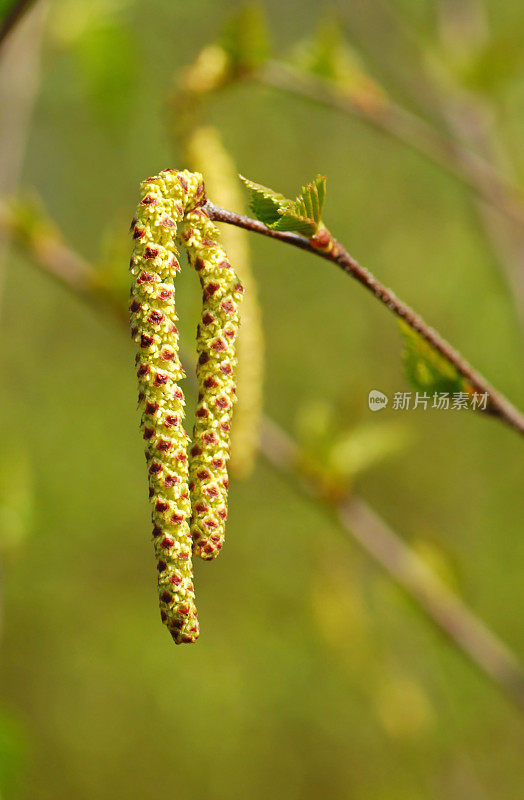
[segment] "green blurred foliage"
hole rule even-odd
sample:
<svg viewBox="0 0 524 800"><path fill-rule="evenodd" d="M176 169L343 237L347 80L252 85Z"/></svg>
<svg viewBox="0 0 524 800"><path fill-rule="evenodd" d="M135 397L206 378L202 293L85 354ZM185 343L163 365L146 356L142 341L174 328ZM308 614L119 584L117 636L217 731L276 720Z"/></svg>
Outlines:
<svg viewBox="0 0 524 800"><path fill-rule="evenodd" d="M341 498L353 490L355 482L359 477L389 458L397 456L409 443L409 433L402 424L391 421L363 421L357 424L348 415L343 403L331 406L326 400L318 399L301 404L297 410L297 440L301 447L300 467L315 483L322 494L331 499Z"/></svg>
<svg viewBox="0 0 524 800"><path fill-rule="evenodd" d="M369 73L357 51L349 45L344 33L341 20L331 13L320 19L313 35L297 45L292 55L292 61L300 69L331 82L334 88L344 91L356 102L377 105L385 94Z"/></svg>
<svg viewBox="0 0 524 800"><path fill-rule="evenodd" d="M127 13L132 0L95 0L87 5L80 0L67 0L55 4L49 29L57 44L70 49L74 53L79 84L96 122L110 131L130 120L135 108L135 95L134 90L140 71L139 40L132 28L128 25Z"/></svg>
<svg viewBox="0 0 524 800"><path fill-rule="evenodd" d="M220 43L228 55L232 67L235 72L248 73L260 67L269 57L271 50L270 38L263 6L259 3L243 3L240 8L225 24L220 39Z"/></svg>
<svg viewBox="0 0 524 800"><path fill-rule="evenodd" d="M474 58L463 68L461 77L465 85L478 91L496 96L496 92L521 74L524 64L524 57L520 43L520 31L511 31L504 35L500 35L486 44Z"/></svg>
<svg viewBox="0 0 524 800"><path fill-rule="evenodd" d="M0 21L8 14L15 4L12 0L0 0Z"/></svg>
<svg viewBox="0 0 524 800"><path fill-rule="evenodd" d="M21 725L13 715L0 708L0 784L2 791L2 797L10 797L18 795L20 789L23 785L23 772L27 756L27 745L24 732Z"/></svg>
<svg viewBox="0 0 524 800"><path fill-rule="evenodd" d="M402 592L352 543L342 538L336 522L261 461L251 481L231 484L227 545L217 563L195 565L202 635L196 647L174 648L158 617L144 465L138 430L133 350L125 332L36 271L28 258L13 250L8 257L0 312L2 441L0 510L4 581L0 670L6 714L0 718L0 794L8 800L112 800L117 796L147 800L168 794L179 800L309 800L515 800L521 790L522 724L511 704L456 651ZM267 411L289 430L299 430L305 465L324 470L340 489L357 489L516 652L523 652L523 624L515 610L522 602L522 455L518 437L495 422L460 412L395 412L389 404L378 419L366 407L369 390L403 391L396 326L383 308L339 271L308 255L253 236L252 247L266 326L268 364ZM215 96L209 112L243 172L271 186L292 187L317 171L330 177L326 225L368 267L422 313L501 389L522 405L521 343L508 290L473 215L471 199L463 188L426 161L356 121L244 81ZM35 188L71 245L98 266L99 279L124 297L127 265L125 238L141 179L167 166L183 166L165 131L165 102L174 77L243 10L237 0L151 3L53 0L49 16L39 98L32 123L22 183ZM347 4L339 10L357 58L377 75L388 75L392 56L416 82L420 76L396 45L378 5ZM331 3L265 1L262 5L277 56L291 54L312 35ZM516 66L510 85L493 84L494 100L508 121L507 143L518 154L523 125L524 74ZM181 337L186 349L192 344L201 301L196 277L184 269L176 282ZM434 3L392 2L429 40L436 50ZM523 21L512 0L488 3L495 36L510 24L521 34ZM244 46L234 58L249 69L267 57L263 44ZM188 417L196 400L188 391Z"/></svg>
<svg viewBox="0 0 524 800"><path fill-rule="evenodd" d="M20 552L30 531L34 513L34 501L32 487L31 467L27 454L22 452L5 455L0 459L0 556L3 563L7 563Z"/></svg>

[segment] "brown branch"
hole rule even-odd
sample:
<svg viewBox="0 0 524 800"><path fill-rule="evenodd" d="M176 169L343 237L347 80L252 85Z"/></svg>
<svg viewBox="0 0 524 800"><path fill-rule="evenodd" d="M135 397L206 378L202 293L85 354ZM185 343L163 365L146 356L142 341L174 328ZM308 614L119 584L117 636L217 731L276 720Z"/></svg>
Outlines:
<svg viewBox="0 0 524 800"><path fill-rule="evenodd" d="M9 34L24 14L34 2L34 0L16 0L12 4L0 23L0 47Z"/></svg>
<svg viewBox="0 0 524 800"><path fill-rule="evenodd" d="M333 263L359 282L397 316L403 320L443 356L469 384L474 392L489 396L485 412L497 417L520 433L524 433L524 416L501 394L490 385L483 376L472 368L457 351L418 315L389 289L383 285L367 270L351 257L339 242L335 241L332 249L326 252L318 249L308 239L293 233L278 232L268 229L263 223L221 208L208 201L205 208L212 220L231 224L289 244L319 256Z"/></svg>
<svg viewBox="0 0 524 800"><path fill-rule="evenodd" d="M391 578L411 597L438 629L444 633L478 670L506 693L518 707L524 707L524 680L522 668L516 655L484 624L482 620L445 586L433 572L399 536L385 524L365 502L353 495L338 501L320 496L316 486L305 478L294 484L305 495L321 501L327 513L334 509L344 535L357 541L374 561L381 565ZM95 271L84 259L62 243L58 250L36 247L34 240L17 238L19 243L44 273L50 276L73 293L102 311L109 309L123 329L127 328L127 312L113 295L110 302L108 292L100 293ZM265 415L262 424L260 451L273 468L289 477L297 476L302 479L299 464L299 448L277 423ZM5 228L10 218L0 215L0 228L5 233L15 233Z"/></svg>

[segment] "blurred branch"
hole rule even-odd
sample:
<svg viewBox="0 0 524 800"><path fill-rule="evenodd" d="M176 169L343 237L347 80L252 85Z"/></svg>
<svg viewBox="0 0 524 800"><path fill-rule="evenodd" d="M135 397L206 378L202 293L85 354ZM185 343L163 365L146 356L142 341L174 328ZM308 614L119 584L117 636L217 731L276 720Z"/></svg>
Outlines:
<svg viewBox="0 0 524 800"><path fill-rule="evenodd" d="M511 168L511 161L495 128L496 115L488 96L479 97L452 79L450 84L442 82L443 66L439 60L434 71L434 91L438 94L444 119L454 137L469 147L474 147L488 162L506 169ZM463 0L459 3L441 0L437 5L440 25L440 38L446 53L450 52L452 59L458 53L465 59L487 43L490 37L488 19L484 4L475 0ZM477 198L477 209L481 222L506 273L506 278L516 297L520 320L524 323L524 229L512 219L505 219L496 209Z"/></svg>
<svg viewBox="0 0 524 800"><path fill-rule="evenodd" d="M29 13L5 43L0 52L0 196L10 196L16 193L24 158L29 132L29 125L40 80L40 67L41 49L47 4L41 3ZM8 243L5 239L0 248L0 294L2 290L5 272L3 261Z"/></svg>
<svg viewBox="0 0 524 800"><path fill-rule="evenodd" d="M0 22L0 48L11 31L35 0L16 0L11 5L5 15Z"/></svg>
<svg viewBox="0 0 524 800"><path fill-rule="evenodd" d="M520 321L524 321L524 238L522 194L506 177L509 158L503 163L496 156L504 150L487 117L485 104L471 94L443 82L444 63L428 50L427 41L422 41L407 21L406 16L394 4L374 0L373 37L368 37L367 45L376 44L376 30L380 28L379 47L374 50L378 61L380 49L395 52L397 64L408 53L409 69L397 82L401 88L415 97L416 103L437 118L447 130L443 133L433 124L419 121L451 145L450 157L460 170L465 167L477 196L477 208L480 224L504 275L508 288L514 296L516 309ZM488 16L482 0L440 0L436 3L442 43L447 50L454 49L461 59L468 58L468 48L478 48L488 33ZM411 131L409 124L406 130L388 131L414 148L424 151L417 145L416 124ZM346 9L341 6L342 16L347 18ZM416 122L419 117L409 114ZM357 19L361 10L356 8ZM470 162L469 155L475 160Z"/></svg>
<svg viewBox="0 0 524 800"><path fill-rule="evenodd" d="M328 251L320 250L307 239L294 233L284 233L268 229L263 223L218 207L208 201L205 208L211 219L230 224L273 238L317 255L333 263L359 282L381 302L419 334L453 366L461 376L467 380L473 391L489 397L485 412L497 417L520 433L524 433L524 416L501 394L490 385L483 376L472 368L455 349L408 306L389 289L383 285L367 270L351 257L339 242L334 241L334 246Z"/></svg>
<svg viewBox="0 0 524 800"><path fill-rule="evenodd" d="M282 62L272 60L253 76L259 83L314 102L319 105L341 111L370 124L378 130L391 136L432 161L460 180L484 200L518 224L524 226L524 210L522 192L490 163L435 127L386 97L371 103L357 102L329 80L306 74Z"/></svg>
<svg viewBox="0 0 524 800"><path fill-rule="evenodd" d="M317 487L301 474L299 447L277 423L265 415L262 424L260 450L270 465L279 472L300 478L299 486L303 493L321 502L327 511L335 510L337 518L346 536L355 539L364 549L415 602L441 631L445 633L462 653L466 655L477 669L508 694L518 707L524 707L524 675L518 659L506 645L457 597L448 589L406 543L385 524L366 503L353 495L340 499L332 495L319 495ZM67 288L73 293L102 311L108 309L116 320L127 328L127 313L115 296L110 303L108 295L100 293L96 272L88 263L62 242L59 247L38 246L34 239L19 236L14 238L42 271ZM9 215L0 214L0 230L5 231L9 221Z"/></svg>
<svg viewBox="0 0 524 800"><path fill-rule="evenodd" d="M128 315L114 294L101 283L94 268L78 254L66 245L57 231L40 220L28 222L20 219L20 215L7 204L0 200L0 241L7 239L29 254L41 271L69 289L72 293L93 304L103 306L122 321L127 323Z"/></svg>
<svg viewBox="0 0 524 800"><path fill-rule="evenodd" d="M45 9L43 3L28 16L9 40L4 42L8 34L31 3L13 3L0 25L0 194L11 194L16 191L20 176L29 133L29 125L40 80L40 61L45 15ZM5 271L5 258L9 244L9 239L3 239L0 243L0 303L3 294ZM3 611L3 583L4 575L3 566L0 564L0 634L2 633Z"/></svg>
<svg viewBox="0 0 524 800"><path fill-rule="evenodd" d="M353 495L338 500L320 495L316 485L304 478L299 486L312 497L321 500L327 507L331 506L347 538L354 538L372 558L381 565L396 582L477 667L503 688L519 707L524 708L524 673L517 657L493 633L438 577L430 568L373 510L365 501ZM293 477L300 462L300 451L296 443L274 422L266 416L263 423L260 448L267 461L278 471Z"/></svg>

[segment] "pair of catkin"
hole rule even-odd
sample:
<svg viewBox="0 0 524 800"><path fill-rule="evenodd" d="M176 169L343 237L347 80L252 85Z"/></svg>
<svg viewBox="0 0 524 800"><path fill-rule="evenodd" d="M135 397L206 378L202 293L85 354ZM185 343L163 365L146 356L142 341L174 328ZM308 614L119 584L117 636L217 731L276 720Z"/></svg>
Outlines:
<svg viewBox="0 0 524 800"><path fill-rule="evenodd" d="M141 199L131 226L134 244L130 267L133 280L130 306L132 335L139 348L136 360L143 436L145 440L153 521L153 539L157 566L161 616L176 643L195 642L199 632L193 582L192 552L207 560L214 558L223 545L227 508L229 443L232 408L236 398L234 372L236 362L235 347L243 289L218 240L218 230L204 211L205 193L202 175L187 171L167 170L141 183ZM177 382L185 376L178 355L178 335L173 278L180 269L177 245L186 249L190 262L199 275L203 293L202 313L197 332L197 374L199 392L192 443L188 454L188 438L183 425L185 397Z"/></svg>

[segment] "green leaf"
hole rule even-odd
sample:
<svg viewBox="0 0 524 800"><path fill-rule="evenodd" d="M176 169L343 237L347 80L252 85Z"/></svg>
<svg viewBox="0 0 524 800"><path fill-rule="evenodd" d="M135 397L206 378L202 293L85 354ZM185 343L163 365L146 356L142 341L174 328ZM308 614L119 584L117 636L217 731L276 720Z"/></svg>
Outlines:
<svg viewBox="0 0 524 800"><path fill-rule="evenodd" d="M231 18L223 33L220 43L226 52L233 68L241 72L252 72L268 59L271 50L264 7L257 3L246 3L235 16Z"/></svg>
<svg viewBox="0 0 524 800"><path fill-rule="evenodd" d="M249 196L248 204L255 217L269 227L279 220L281 211L285 210L292 202L280 194L275 192L269 188L256 183L249 180L240 174L239 176L248 190Z"/></svg>
<svg viewBox="0 0 524 800"><path fill-rule="evenodd" d="M317 230L317 225L313 220L301 216L296 213L293 204L282 212L278 221L269 226L272 230L284 232L293 232L301 235L307 238L313 237Z"/></svg>
<svg viewBox="0 0 524 800"><path fill-rule="evenodd" d="M339 84L345 83L348 77L359 67L353 52L347 44L344 38L339 21L330 14L320 20L312 37L300 45L295 52L295 61L299 67L324 79L331 80Z"/></svg>
<svg viewBox="0 0 524 800"><path fill-rule="evenodd" d="M302 188L302 193L296 198L295 205L297 214L301 215L314 221L318 227L321 219L326 193L326 177L318 175L313 181Z"/></svg>
<svg viewBox="0 0 524 800"><path fill-rule="evenodd" d="M404 338L405 346L403 357L406 377L416 390L431 393L435 392L442 393L451 393L468 391L470 385L458 372L455 367L430 344L403 321L399 321L399 326Z"/></svg>
<svg viewBox="0 0 524 800"><path fill-rule="evenodd" d="M317 485L332 496L345 494L361 475L373 469L388 459L397 456L410 442L409 430L397 421L390 421L354 423L345 406L331 404L321 399L304 401L299 407L296 423L298 440L300 447L300 467L315 479Z"/></svg>
<svg viewBox="0 0 524 800"><path fill-rule="evenodd" d="M295 50L292 60L297 67L305 72L331 82L344 91L355 97L360 97L363 101L378 100L383 94L382 90L370 75L358 53L346 41L339 19L331 13L320 20L312 37L301 43Z"/></svg>
<svg viewBox="0 0 524 800"><path fill-rule="evenodd" d="M293 201L267 187L260 185L240 176L249 192L249 205L250 209L260 221L273 230L285 232L294 232L309 238L313 237L316 233L320 224L326 193L326 180L325 176L318 175L314 180L302 188L301 192Z"/></svg>

